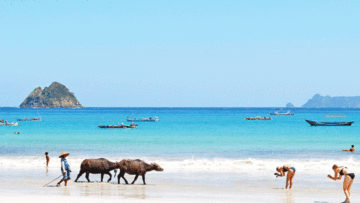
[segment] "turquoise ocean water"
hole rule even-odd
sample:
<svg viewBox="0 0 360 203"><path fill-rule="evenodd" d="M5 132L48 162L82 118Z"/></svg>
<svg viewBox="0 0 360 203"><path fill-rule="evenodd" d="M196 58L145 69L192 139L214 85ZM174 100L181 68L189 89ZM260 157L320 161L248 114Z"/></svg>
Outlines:
<svg viewBox="0 0 360 203"><path fill-rule="evenodd" d="M0 108L0 118L12 122L19 118L41 116L42 121L18 122L22 126L0 127L0 154L8 156L34 156L38 154L42 154L46 151L52 152L67 151L75 155L96 157L116 156L147 157L151 156L167 158L185 158L189 157L206 158L245 158L249 157L258 158L318 158L343 156L343 152L338 149L349 148L352 144L359 147L360 109L293 109L295 116L272 116L274 120L264 121L246 121L243 117L264 116L270 116L269 112L274 112L275 108L95 108L73 109L36 109ZM310 127L304 119L324 121L324 116L329 114L347 115L345 121L355 121L352 127ZM98 129L98 124L109 124L126 123L126 117L132 115L137 118L158 116L159 122L139 122L138 129ZM344 118L327 118L328 121L342 121ZM20 136L13 133L21 132Z"/></svg>

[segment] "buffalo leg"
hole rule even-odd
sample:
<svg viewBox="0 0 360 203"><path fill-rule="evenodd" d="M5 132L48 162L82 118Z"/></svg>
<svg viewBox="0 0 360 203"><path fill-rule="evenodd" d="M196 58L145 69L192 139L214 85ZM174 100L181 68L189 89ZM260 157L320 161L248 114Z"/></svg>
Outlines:
<svg viewBox="0 0 360 203"><path fill-rule="evenodd" d="M89 182L90 182L89 177L89 172L86 172L86 178L88 181Z"/></svg>
<svg viewBox="0 0 360 203"><path fill-rule="evenodd" d="M104 173L101 173L101 182L103 182Z"/></svg>
<svg viewBox="0 0 360 203"><path fill-rule="evenodd" d="M85 171L80 170L80 171L75 181L76 183L77 181L80 177L81 177L84 172Z"/></svg>
<svg viewBox="0 0 360 203"><path fill-rule="evenodd" d="M133 185L137 179L139 175L137 173L132 183Z"/></svg>
<svg viewBox="0 0 360 203"><path fill-rule="evenodd" d="M108 174L110 178L109 178L107 182L110 182L112 178L112 176L110 172L105 173Z"/></svg>
<svg viewBox="0 0 360 203"><path fill-rule="evenodd" d="M122 177L124 180L127 185L128 183L128 182L123 175Z"/></svg>
<svg viewBox="0 0 360 203"><path fill-rule="evenodd" d="M143 183L145 185L146 185L145 180L145 174L142 175Z"/></svg>
<svg viewBox="0 0 360 203"><path fill-rule="evenodd" d="M128 182L125 178L124 176L125 172L121 171L120 172L118 176L118 184L120 184L120 178L122 177L127 185L128 183Z"/></svg>

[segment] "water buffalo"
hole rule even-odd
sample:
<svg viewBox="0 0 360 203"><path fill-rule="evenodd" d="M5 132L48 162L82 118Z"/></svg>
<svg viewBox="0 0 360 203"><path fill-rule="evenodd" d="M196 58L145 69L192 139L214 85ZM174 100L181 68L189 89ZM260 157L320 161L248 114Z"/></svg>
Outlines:
<svg viewBox="0 0 360 203"><path fill-rule="evenodd" d="M126 183L127 185L128 183L126 179L125 180L124 174L127 173L131 175L136 175L134 181L133 179L132 185L136 181L139 175L142 175L142 177L144 185L146 184L145 181L145 176L146 172L155 170L158 171L163 171L163 168L162 168L157 164L156 163L148 164L143 161L139 159L132 160L128 159L125 159L121 161L119 165L120 167L120 172L118 176L118 184L120 184L120 178L122 177Z"/></svg>
<svg viewBox="0 0 360 203"><path fill-rule="evenodd" d="M108 181L108 183L111 179L111 175L110 172L111 170L115 170L115 176L116 174L116 170L114 169L118 169L120 163L118 162L112 162L104 158L101 158L97 159L86 159L82 162L80 167L80 171L75 181L76 182L83 173L86 173L86 178L90 183L89 177L89 173L91 173L96 174L101 173L101 182L103 182L103 178L104 174L108 174L110 177Z"/></svg>

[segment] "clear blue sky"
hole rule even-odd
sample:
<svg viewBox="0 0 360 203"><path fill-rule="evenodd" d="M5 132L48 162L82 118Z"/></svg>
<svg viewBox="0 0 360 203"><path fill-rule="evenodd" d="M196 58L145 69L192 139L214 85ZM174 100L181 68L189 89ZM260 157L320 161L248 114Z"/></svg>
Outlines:
<svg viewBox="0 0 360 203"><path fill-rule="evenodd" d="M360 1L207 1L122 1L106 0L102 1L84 0L79 1L5 0L0 3L0 106L18 106L33 89L38 86L45 87L56 81L66 85L75 95L84 106L91 107L264 107L285 106L287 102L292 102L296 106L300 106L315 94L335 96L360 96Z"/></svg>

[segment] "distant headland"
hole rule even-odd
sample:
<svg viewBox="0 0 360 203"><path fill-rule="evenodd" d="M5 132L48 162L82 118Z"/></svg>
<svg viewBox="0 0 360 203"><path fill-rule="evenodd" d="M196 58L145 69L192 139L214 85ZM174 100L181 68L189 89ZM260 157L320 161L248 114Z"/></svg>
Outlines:
<svg viewBox="0 0 360 203"><path fill-rule="evenodd" d="M22 108L84 108L76 98L74 95L74 93L70 92L68 88L67 88L63 85L57 82L53 82L49 87L45 87L42 91L42 88L40 87L35 88L19 107Z"/></svg>
<svg viewBox="0 0 360 203"><path fill-rule="evenodd" d="M306 103L301 107L306 108L360 108L360 96L346 97L338 97L322 96L319 94L315 94L312 99L309 99L307 103Z"/></svg>

